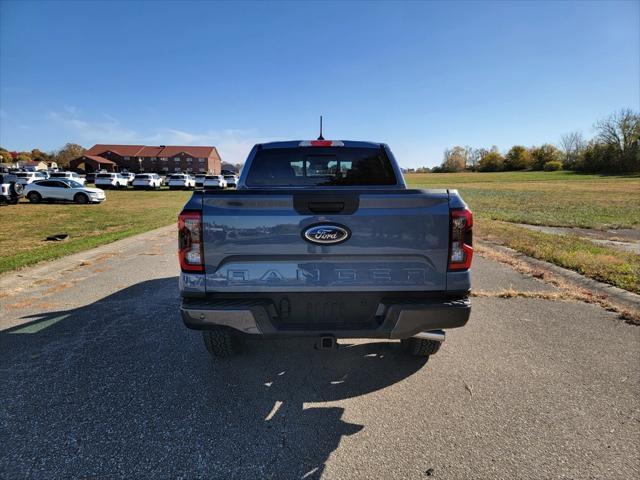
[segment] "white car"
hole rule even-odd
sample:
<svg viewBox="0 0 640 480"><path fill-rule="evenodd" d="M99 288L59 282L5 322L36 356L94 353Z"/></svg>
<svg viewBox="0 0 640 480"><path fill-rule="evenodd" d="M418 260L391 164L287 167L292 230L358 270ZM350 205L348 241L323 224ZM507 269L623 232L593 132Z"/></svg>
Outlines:
<svg viewBox="0 0 640 480"><path fill-rule="evenodd" d="M47 179L47 175L43 172L39 171L35 171L29 172L24 171L15 173L18 182L24 186L36 181L43 180Z"/></svg>
<svg viewBox="0 0 640 480"><path fill-rule="evenodd" d="M203 188L206 175L204 174L198 174L196 175L195 176L195 187L198 188Z"/></svg>
<svg viewBox="0 0 640 480"><path fill-rule="evenodd" d="M192 176L185 174L175 174L168 177L168 185L170 189L186 189L195 188L195 180Z"/></svg>
<svg viewBox="0 0 640 480"><path fill-rule="evenodd" d="M120 172L121 175L126 179L128 184L131 185L136 175L134 173L130 172Z"/></svg>
<svg viewBox="0 0 640 480"><path fill-rule="evenodd" d="M83 185L87 184L85 178L74 172L66 171L59 171L57 172L52 172L48 175L50 179L64 179L73 180Z"/></svg>
<svg viewBox="0 0 640 480"><path fill-rule="evenodd" d="M100 173L96 175L95 182L96 187L109 188L127 188L128 184L127 179L118 173Z"/></svg>
<svg viewBox="0 0 640 480"><path fill-rule="evenodd" d="M238 180L238 177L235 175L224 175L224 178L227 183L227 187L232 188L236 188Z"/></svg>
<svg viewBox="0 0 640 480"><path fill-rule="evenodd" d="M227 187L227 183L222 175L206 175L204 181L204 188L213 189L223 189Z"/></svg>
<svg viewBox="0 0 640 480"><path fill-rule="evenodd" d="M134 188L158 189L162 186L162 181L161 177L157 174L153 173L149 173L145 174L136 174L132 184Z"/></svg>
<svg viewBox="0 0 640 480"><path fill-rule="evenodd" d="M55 201L68 201L81 204L92 203L100 203L106 199L105 193L102 189L86 187L78 182L72 180L64 179L58 180L52 179L50 180L42 180L28 184L24 190L26 198L32 203L39 203L44 200Z"/></svg>

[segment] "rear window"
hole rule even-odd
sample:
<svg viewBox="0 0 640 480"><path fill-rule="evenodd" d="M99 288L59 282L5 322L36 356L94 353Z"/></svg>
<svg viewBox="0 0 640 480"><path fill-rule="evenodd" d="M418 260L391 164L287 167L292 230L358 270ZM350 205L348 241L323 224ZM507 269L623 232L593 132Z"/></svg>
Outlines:
<svg viewBox="0 0 640 480"><path fill-rule="evenodd" d="M347 147L303 147L299 148L260 149L253 160L246 183L251 186L346 186L369 185L396 185L396 178L390 161L383 148Z"/></svg>
<svg viewBox="0 0 640 480"><path fill-rule="evenodd" d="M17 173L16 176L20 178L26 178L30 176L30 174L28 173Z"/></svg>
<svg viewBox="0 0 640 480"><path fill-rule="evenodd" d="M150 177L150 175L146 174L139 174L134 177L137 179L149 179Z"/></svg>
<svg viewBox="0 0 640 480"><path fill-rule="evenodd" d="M99 174L95 177L98 178L111 178L116 174Z"/></svg>

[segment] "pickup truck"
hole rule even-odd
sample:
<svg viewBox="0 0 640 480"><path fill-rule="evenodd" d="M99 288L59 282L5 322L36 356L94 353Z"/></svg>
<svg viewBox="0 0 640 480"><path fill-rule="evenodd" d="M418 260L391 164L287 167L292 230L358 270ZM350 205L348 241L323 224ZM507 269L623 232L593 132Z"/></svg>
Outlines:
<svg viewBox="0 0 640 480"><path fill-rule="evenodd" d="M386 144L355 141L318 140L275 142L253 146L235 190L195 190L178 218L181 309L182 319L187 327L203 331L204 344L211 355L225 357L241 351L247 337L315 337L317 349L335 348L337 338L380 338L401 340L404 351L424 358L436 352L445 338L444 329L465 326L470 314L470 269L472 257L472 215L456 189L408 189L393 154Z"/></svg>

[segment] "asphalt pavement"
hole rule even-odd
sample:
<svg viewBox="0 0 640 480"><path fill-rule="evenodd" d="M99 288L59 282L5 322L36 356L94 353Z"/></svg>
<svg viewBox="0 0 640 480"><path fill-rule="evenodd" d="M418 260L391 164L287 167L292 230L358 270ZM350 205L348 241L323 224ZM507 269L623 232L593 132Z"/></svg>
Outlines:
<svg viewBox="0 0 640 480"><path fill-rule="evenodd" d="M466 327L448 332L444 347L428 361L403 356L396 341L342 341L337 351L314 351L311 340L251 341L245 354L228 360L211 360L198 333L186 329L179 318L175 229L170 227L0 277L0 479L136 478L419 479L631 479L640 476L640 327L629 325L596 305L543 299L482 297L473 299L472 317ZM502 264L478 257L474 261L474 288L488 293L508 288L523 291L554 292L554 287L523 275Z"/></svg>

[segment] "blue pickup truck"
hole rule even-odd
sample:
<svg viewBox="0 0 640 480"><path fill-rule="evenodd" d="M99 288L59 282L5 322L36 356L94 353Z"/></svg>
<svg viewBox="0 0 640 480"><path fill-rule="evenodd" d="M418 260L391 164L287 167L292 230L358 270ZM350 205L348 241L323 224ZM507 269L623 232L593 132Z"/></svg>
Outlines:
<svg viewBox="0 0 640 480"><path fill-rule="evenodd" d="M337 338L380 338L401 340L403 348L412 355L427 357L438 350L445 337L444 329L465 326L470 314L470 268L472 257L472 214L456 190L436 189L408 189L394 157L387 144L355 141L318 140L275 142L256 145L249 154L235 190L196 190L178 217L179 243L181 315L188 328L202 330L206 348L213 356L229 356L241 351L247 337L317 337L317 348L334 348Z"/></svg>

